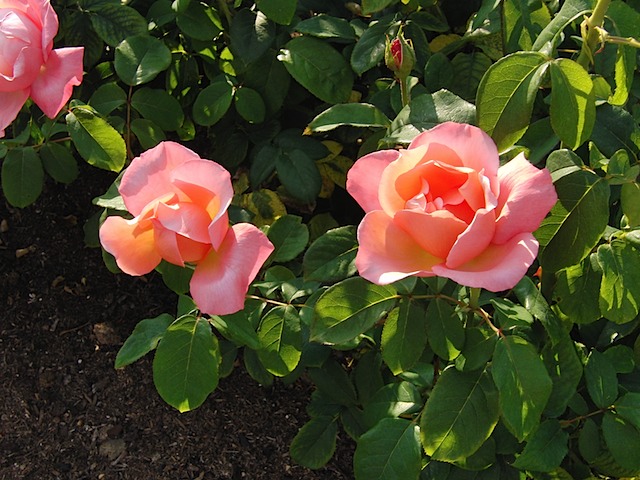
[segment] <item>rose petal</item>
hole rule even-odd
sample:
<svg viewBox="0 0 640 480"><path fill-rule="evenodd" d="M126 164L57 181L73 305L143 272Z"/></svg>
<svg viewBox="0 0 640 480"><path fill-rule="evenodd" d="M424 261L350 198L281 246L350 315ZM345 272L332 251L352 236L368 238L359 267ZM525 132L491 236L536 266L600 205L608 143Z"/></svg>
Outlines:
<svg viewBox="0 0 640 480"><path fill-rule="evenodd" d="M154 220L154 238L156 249L163 259L173 264L181 266L188 262L198 262L204 258L211 248L210 244L198 242L180 235L161 226L158 222Z"/></svg>
<svg viewBox="0 0 640 480"><path fill-rule="evenodd" d="M0 92L0 138L4 137L4 130L14 121L22 107L26 101L29 93L27 89L22 91L8 92Z"/></svg>
<svg viewBox="0 0 640 480"><path fill-rule="evenodd" d="M146 205L160 197L174 192L175 188L172 184L171 171L181 164L191 160L201 160L197 154L189 149L175 142L164 141L134 159L123 175L119 189L128 210L134 215L138 215Z"/></svg>
<svg viewBox="0 0 640 480"><path fill-rule="evenodd" d="M209 234L208 230L211 219L207 212L198 206L191 203L182 202L174 205L167 205L163 203L159 203L156 208L155 217L158 223L163 227L175 233L202 243L209 243Z"/></svg>
<svg viewBox="0 0 640 480"><path fill-rule="evenodd" d="M489 245L493 238L495 230L495 210L479 209L471 223L465 231L459 235L446 258L446 267L454 269L461 265L470 261L482 253Z"/></svg>
<svg viewBox="0 0 640 480"><path fill-rule="evenodd" d="M393 222L391 218L382 211L378 210L366 214L358 228L358 240L360 245L356 257L356 266L361 276L366 279L379 285L392 283L403 278L413 275L424 276L432 276L431 268L443 260L428 253L408 234Z"/></svg>
<svg viewBox="0 0 640 480"><path fill-rule="evenodd" d="M408 148L412 149L427 146L426 158L449 163L455 166L463 166L468 167L478 172L483 172L490 180L492 190L497 193L498 187L496 177L499 166L498 152L495 144L491 138L479 128L470 125L451 122L445 122L427 131L421 133L413 140Z"/></svg>
<svg viewBox="0 0 640 480"><path fill-rule="evenodd" d="M387 167L383 172L379 180L378 193L378 198L381 209L385 211L389 216L393 216L396 212L403 209L408 201L421 191L423 185L421 171L417 166L426 161L424 155L426 148L417 148L413 150L399 150L400 156Z"/></svg>
<svg viewBox="0 0 640 480"><path fill-rule="evenodd" d="M106 219L99 230L100 241L104 249L114 256L119 267L122 271L130 275L143 275L153 270L161 262L161 257L155 248L154 233L151 222L144 222L138 223L138 219L127 220L117 216L111 216Z"/></svg>
<svg viewBox="0 0 640 480"><path fill-rule="evenodd" d="M442 261L447 258L451 249L456 241L459 235L467 229L468 225L454 216L450 213L446 211L436 211L432 213L428 213L406 210L404 210L396 213L393 223L407 232L420 247L428 252Z"/></svg>
<svg viewBox="0 0 640 480"><path fill-rule="evenodd" d="M525 158L523 154L520 154L498 170L498 175L500 183L500 193L498 200L496 227L494 242L499 244L507 242L510 238L522 232L532 232L537 229L544 218L557 201L557 194L552 182L551 176L547 169L539 169L534 166Z"/></svg>
<svg viewBox="0 0 640 480"><path fill-rule="evenodd" d="M448 278L462 285L477 288L482 288L495 292L511 289L521 280L536 257L538 250L538 243L531 233L523 233L513 237L505 243L500 245L492 244L473 260L454 269L449 268L444 265L435 265L432 269L433 273L439 276Z"/></svg>
<svg viewBox="0 0 640 480"><path fill-rule="evenodd" d="M192 297L202 312L214 315L224 315L234 313L240 310L244 307L245 296L249 286L266 260L275 248L261 230L250 224L240 223L230 228L218 251L212 251L197 265L190 284Z"/></svg>
<svg viewBox="0 0 640 480"><path fill-rule="evenodd" d="M218 250L226 235L229 228L229 222L228 215L225 211L224 214L216 220L211 222L208 228L209 240L211 245L214 250Z"/></svg>
<svg viewBox="0 0 640 480"><path fill-rule="evenodd" d="M396 150L383 150L368 154L357 160L347 173L347 177L346 188L349 193L366 212L382 209L381 208L378 198L378 191L380 184L380 179L384 170L388 165L399 157L400 153Z"/></svg>
<svg viewBox="0 0 640 480"><path fill-rule="evenodd" d="M32 84L30 96L34 101L49 118L54 118L70 98L74 86L79 85L82 80L84 47L73 47L57 49L51 51L46 62L39 75Z"/></svg>

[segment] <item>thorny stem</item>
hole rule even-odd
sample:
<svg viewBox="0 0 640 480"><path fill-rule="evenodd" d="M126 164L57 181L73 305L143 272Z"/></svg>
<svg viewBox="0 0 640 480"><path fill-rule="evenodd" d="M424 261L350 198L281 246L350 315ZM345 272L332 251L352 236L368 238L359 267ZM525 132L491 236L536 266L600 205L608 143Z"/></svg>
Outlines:
<svg viewBox="0 0 640 480"><path fill-rule="evenodd" d="M280 306L286 306L284 307L291 305L291 304L278 301L258 296L254 295L246 295L246 298L258 300L275 305Z"/></svg>
<svg viewBox="0 0 640 480"><path fill-rule="evenodd" d="M403 107L408 105L410 102L410 95L408 83L408 77L406 77L398 79L400 87L402 104Z"/></svg>

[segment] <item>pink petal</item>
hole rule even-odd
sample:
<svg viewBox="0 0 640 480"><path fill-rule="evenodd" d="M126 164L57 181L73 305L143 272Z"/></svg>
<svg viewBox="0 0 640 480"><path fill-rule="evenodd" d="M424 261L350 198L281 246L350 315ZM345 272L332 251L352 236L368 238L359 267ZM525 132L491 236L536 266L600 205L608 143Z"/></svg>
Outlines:
<svg viewBox="0 0 640 480"><path fill-rule="evenodd" d="M104 249L115 257L119 268L124 272L130 275L143 275L153 270L160 263L161 258L155 247L154 234L151 222L146 221L139 223L137 218L129 220L116 216L106 218L99 231L100 241Z"/></svg>
<svg viewBox="0 0 640 480"><path fill-rule="evenodd" d="M216 220L211 222L208 228L209 238L210 243L213 249L217 251L226 235L229 228L229 223L228 214L225 212L223 216L220 217Z"/></svg>
<svg viewBox="0 0 640 480"><path fill-rule="evenodd" d="M174 232L164 228L154 220L154 239L156 249L163 259L175 265L184 266L185 263L193 263L198 262L204 258L211 248L209 244L198 242L177 234Z"/></svg>
<svg viewBox="0 0 640 480"><path fill-rule="evenodd" d="M167 205L163 203L158 203L155 212L155 218L160 225L168 230L201 243L209 243L209 237L208 228L211 220L207 212L197 205L190 203L183 202L173 205Z"/></svg>
<svg viewBox="0 0 640 480"><path fill-rule="evenodd" d="M172 184L172 171L179 165L191 160L201 160L197 154L189 149L175 142L164 141L133 159L123 176L119 190L128 209L133 215L138 215L148 204L162 196L173 193L176 189Z"/></svg>
<svg viewBox="0 0 640 480"><path fill-rule="evenodd" d="M417 148L413 150L399 150L400 156L387 167L383 172L379 180L378 193L379 202L381 207L388 215L392 216L398 211L404 208L407 201L420 191L422 184L421 169L416 167L428 160L425 157L426 148ZM401 177L404 181L398 181Z"/></svg>
<svg viewBox="0 0 640 480"><path fill-rule="evenodd" d="M492 240L495 232L495 210L481 209L477 211L473 220L466 230L458 237L447 257L446 264L448 268L454 269L472 260L483 252L488 247Z"/></svg>
<svg viewBox="0 0 640 480"><path fill-rule="evenodd" d="M526 273L529 267L535 259L538 251L538 243L531 233L523 233L513 237L507 242L500 245L492 244L473 260L454 269L448 268L444 265L435 265L432 270L434 274L450 279L462 285L477 288L483 288L495 292L507 290L516 285Z"/></svg>
<svg viewBox="0 0 640 480"><path fill-rule="evenodd" d="M8 92L0 92L0 138L4 137L4 130L14 121L22 107L28 98L29 92L28 90L20 90L22 91Z"/></svg>
<svg viewBox="0 0 640 480"><path fill-rule="evenodd" d="M205 209L209 214L210 218L214 221L221 217L226 211L234 195L230 174L224 167L210 160L200 159L183 163L175 168L171 175L172 183L180 190L194 203Z"/></svg>
<svg viewBox="0 0 640 480"><path fill-rule="evenodd" d="M275 248L261 230L250 224L242 223L235 225L229 229L228 233L217 252L212 250L202 261L198 263L190 284L192 296L200 311L213 315L224 315L234 313L244 308L245 297L249 286L266 260Z"/></svg>
<svg viewBox="0 0 640 480"><path fill-rule="evenodd" d="M383 211L378 210L367 213L358 227L358 240L360 245L356 257L356 266L361 276L366 279L379 285L388 284L412 275L425 276L432 276L431 268L443 260L424 250L411 236L393 222Z"/></svg>
<svg viewBox="0 0 640 480"><path fill-rule="evenodd" d="M493 179L497 174L499 163L498 153L495 143L485 132L475 126L450 122L445 122L416 136L408 148L411 149L428 146L426 156L429 160L436 160L456 166L463 166L468 167L478 172L484 171L484 175L490 179L492 190L496 192L497 185Z"/></svg>
<svg viewBox="0 0 640 480"><path fill-rule="evenodd" d="M442 210L431 213L427 213L416 211L404 210L396 213L393 223L405 231L424 250L443 261L448 256L450 251L460 234L465 231L468 225L454 216L450 213Z"/></svg>
<svg viewBox="0 0 640 480"><path fill-rule="evenodd" d="M500 193L498 200L496 227L494 242L500 244L506 242L512 237L522 232L532 232L537 229L544 218L557 201L557 194L552 182L551 176L547 169L540 170L527 161L523 154L520 154L498 170L498 176L500 183Z"/></svg>
<svg viewBox="0 0 640 480"><path fill-rule="evenodd" d="M381 150L364 156L357 160L347 173L347 177L346 188L350 195L355 199L365 212L382 209L378 199L378 190L383 171L388 165L399 157L400 153L396 150Z"/></svg>
<svg viewBox="0 0 640 480"><path fill-rule="evenodd" d="M33 82L31 90L31 97L34 101L49 118L54 118L70 98L74 86L79 85L82 80L84 47L74 47L52 50L37 79Z"/></svg>

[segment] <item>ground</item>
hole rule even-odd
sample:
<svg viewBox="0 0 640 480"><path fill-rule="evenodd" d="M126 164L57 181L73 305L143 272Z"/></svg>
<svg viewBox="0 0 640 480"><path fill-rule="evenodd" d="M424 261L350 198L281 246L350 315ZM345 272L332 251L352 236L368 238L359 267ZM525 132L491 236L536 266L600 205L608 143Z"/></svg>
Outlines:
<svg viewBox="0 0 640 480"><path fill-rule="evenodd" d="M156 273L139 278L111 274L103 264L100 250L84 246L83 224L96 210L90 200L105 191L113 177L82 164L80 178L68 187L49 181L36 205L22 209L11 208L0 194L0 409L0 480L27 479L348 479L352 478L353 443L342 433L335 456L325 468L313 472L293 463L287 449L298 429L309 419L304 409L314 387L303 378L291 386L276 382L272 388L262 388L238 366L198 410L182 414L165 404L154 389L150 357L118 371L112 368L117 351L139 320L175 310L175 298Z"/></svg>

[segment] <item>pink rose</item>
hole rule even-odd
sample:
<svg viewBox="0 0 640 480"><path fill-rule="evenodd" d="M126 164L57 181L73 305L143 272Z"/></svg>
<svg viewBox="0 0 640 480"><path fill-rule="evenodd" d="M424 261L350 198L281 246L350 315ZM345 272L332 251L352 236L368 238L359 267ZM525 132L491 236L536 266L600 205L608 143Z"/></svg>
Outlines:
<svg viewBox="0 0 640 480"><path fill-rule="evenodd" d="M412 275L426 277L437 275L467 286L499 291L511 288L524 276L536 257L539 244L532 234L558 199L549 172L531 165L522 153L500 168L497 149L492 139L477 127L448 122L418 135L407 149L378 151L360 158L348 173L347 190L367 213L358 228L359 249L355 262L361 276L376 284L388 284Z"/></svg>
<svg viewBox="0 0 640 480"><path fill-rule="evenodd" d="M4 137L4 130L15 118L23 105L30 96L48 117L54 118L59 112L71 96L73 86L81 84L83 70L83 47L53 49L53 40L58 30L58 18L48 0L0 0L0 137Z"/></svg>
<svg viewBox="0 0 640 480"><path fill-rule="evenodd" d="M105 250L114 255L121 270L131 275L143 275L153 270L163 259L175 265L195 264L195 269L190 285L191 293L195 302L203 313L222 315L233 313L242 309L248 288L263 264L274 249L273 245L259 229L249 223L240 223L230 227L227 212L234 193L229 172L213 161L202 159L194 152L174 142L163 142L133 160L121 179L119 191L127 208L134 218L129 220L116 216L108 217L100 228L100 240Z"/></svg>

